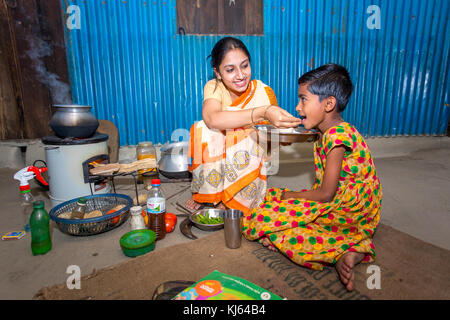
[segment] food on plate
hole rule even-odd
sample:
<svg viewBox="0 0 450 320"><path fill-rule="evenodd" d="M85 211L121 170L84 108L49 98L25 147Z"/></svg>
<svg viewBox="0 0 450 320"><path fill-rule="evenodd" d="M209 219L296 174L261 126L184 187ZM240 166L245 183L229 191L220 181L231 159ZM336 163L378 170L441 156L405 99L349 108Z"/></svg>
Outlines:
<svg viewBox="0 0 450 320"><path fill-rule="evenodd" d="M295 128L280 128L279 131L279 133L284 134L288 134L295 133L297 132Z"/></svg>
<svg viewBox="0 0 450 320"><path fill-rule="evenodd" d="M208 213L206 216L199 214L195 218L197 222L203 224L219 224L224 223L224 221L222 217L210 217Z"/></svg>

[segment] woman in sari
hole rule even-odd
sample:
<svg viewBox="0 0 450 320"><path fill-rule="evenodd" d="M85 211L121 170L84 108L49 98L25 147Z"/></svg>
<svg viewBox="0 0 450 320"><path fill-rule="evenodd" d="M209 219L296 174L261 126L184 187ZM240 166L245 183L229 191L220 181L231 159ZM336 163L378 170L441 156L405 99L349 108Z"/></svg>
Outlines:
<svg viewBox="0 0 450 320"><path fill-rule="evenodd" d="M196 123L191 127L189 149L189 168L193 176L191 190L193 194L192 198L185 203L189 209L198 209L204 204L226 208L238 209L246 213L257 206L264 198L266 190L267 170L263 156L264 150L257 142L254 125L263 121L267 120L276 127L283 128L295 127L300 124L300 120L278 106L276 97L272 89L259 80L251 80L251 74L250 55L246 47L240 40L230 37L225 37L216 43L210 55L215 78L207 83L204 88L204 96L202 116L203 120Z"/></svg>

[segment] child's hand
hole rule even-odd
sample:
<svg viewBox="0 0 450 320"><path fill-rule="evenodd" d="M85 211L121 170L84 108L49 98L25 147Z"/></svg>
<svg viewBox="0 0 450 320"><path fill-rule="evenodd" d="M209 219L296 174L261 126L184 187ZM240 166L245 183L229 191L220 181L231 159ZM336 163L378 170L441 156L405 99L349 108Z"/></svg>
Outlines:
<svg viewBox="0 0 450 320"><path fill-rule="evenodd" d="M297 197L295 196L295 192L288 191L284 191L286 192L283 192L281 196L281 200L285 200Z"/></svg>

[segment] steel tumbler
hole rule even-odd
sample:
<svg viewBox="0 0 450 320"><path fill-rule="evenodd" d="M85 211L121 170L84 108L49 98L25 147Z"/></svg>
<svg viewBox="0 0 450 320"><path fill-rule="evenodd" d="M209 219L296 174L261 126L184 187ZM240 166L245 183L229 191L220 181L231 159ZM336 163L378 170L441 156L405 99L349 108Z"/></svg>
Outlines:
<svg viewBox="0 0 450 320"><path fill-rule="evenodd" d="M224 216L224 230L226 246L232 249L238 248L241 246L242 228L242 222L243 212L239 210L234 209L230 209L225 211Z"/></svg>

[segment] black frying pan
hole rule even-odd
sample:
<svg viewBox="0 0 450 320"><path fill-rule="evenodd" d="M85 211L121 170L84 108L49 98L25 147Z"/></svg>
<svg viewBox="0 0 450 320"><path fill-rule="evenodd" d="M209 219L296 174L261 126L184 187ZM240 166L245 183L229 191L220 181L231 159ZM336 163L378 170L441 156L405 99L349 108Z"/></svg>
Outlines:
<svg viewBox="0 0 450 320"><path fill-rule="evenodd" d="M188 171L174 172L168 172L158 169L158 172L167 178L172 179L192 179L192 173Z"/></svg>

